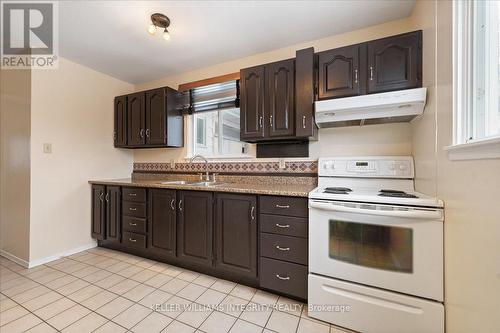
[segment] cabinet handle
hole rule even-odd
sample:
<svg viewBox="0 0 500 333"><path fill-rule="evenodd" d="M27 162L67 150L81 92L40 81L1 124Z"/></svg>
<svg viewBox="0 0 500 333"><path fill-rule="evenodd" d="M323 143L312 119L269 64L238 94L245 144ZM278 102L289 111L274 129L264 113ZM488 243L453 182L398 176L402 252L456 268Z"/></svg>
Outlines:
<svg viewBox="0 0 500 333"><path fill-rule="evenodd" d="M129 193L129 196L134 197L138 196L137 195L136 193Z"/></svg>
<svg viewBox="0 0 500 333"><path fill-rule="evenodd" d="M263 118L261 115L259 118L259 127L262 128L263 126Z"/></svg>
<svg viewBox="0 0 500 333"><path fill-rule="evenodd" d="M170 205L172 210L176 211L175 210L175 199L174 197L171 201Z"/></svg>
<svg viewBox="0 0 500 333"><path fill-rule="evenodd" d="M99 196L100 201L103 202L104 200L104 192L101 192Z"/></svg>
<svg viewBox="0 0 500 333"><path fill-rule="evenodd" d="M132 211L137 211L137 208L135 208L129 207L129 210Z"/></svg>
<svg viewBox="0 0 500 333"><path fill-rule="evenodd" d="M129 241L132 242L137 242L137 240L135 239L129 238Z"/></svg>
<svg viewBox="0 0 500 333"><path fill-rule="evenodd" d="M306 116L303 116L302 119L302 124L304 130L306 127Z"/></svg>
<svg viewBox="0 0 500 333"><path fill-rule="evenodd" d="M137 223L135 223L129 222L129 225L132 226L137 226Z"/></svg>
<svg viewBox="0 0 500 333"><path fill-rule="evenodd" d="M140 137L143 138L144 138L144 129L141 129L140 132Z"/></svg>
<svg viewBox="0 0 500 333"><path fill-rule="evenodd" d="M106 202L109 202L109 192L107 193L106 194L105 198Z"/></svg>
<svg viewBox="0 0 500 333"><path fill-rule="evenodd" d="M149 138L150 136L150 129L146 129L146 137Z"/></svg>
<svg viewBox="0 0 500 333"><path fill-rule="evenodd" d="M251 220L255 220L255 206L253 206L252 205L250 214L251 216Z"/></svg>
<svg viewBox="0 0 500 333"><path fill-rule="evenodd" d="M374 74L374 70L373 66L370 66L369 71L370 69L370 81L373 81Z"/></svg>
<svg viewBox="0 0 500 333"><path fill-rule="evenodd" d="M179 202L178 207L181 212L182 210L182 200L179 200Z"/></svg>
<svg viewBox="0 0 500 333"><path fill-rule="evenodd" d="M115 142L117 139L117 133L115 130L113 133L113 138Z"/></svg>
<svg viewBox="0 0 500 333"><path fill-rule="evenodd" d="M356 69L354 71L355 81L356 85L358 82L358 69Z"/></svg>
<svg viewBox="0 0 500 333"><path fill-rule="evenodd" d="M273 127L273 117L274 116L270 115L269 123L270 127Z"/></svg>
<svg viewBox="0 0 500 333"><path fill-rule="evenodd" d="M276 245L276 249L280 250L281 251L288 251L291 249L288 247L284 248L279 246L280 245Z"/></svg>
<svg viewBox="0 0 500 333"><path fill-rule="evenodd" d="M291 207L288 205L282 205L276 204L276 208L285 209L287 209Z"/></svg>
<svg viewBox="0 0 500 333"><path fill-rule="evenodd" d="M291 226L287 224L288 225L283 225L276 223L275 226L281 228L288 228Z"/></svg>
<svg viewBox="0 0 500 333"><path fill-rule="evenodd" d="M280 279L281 280L290 280L290 277L286 276L288 277L283 277L278 274L276 274L276 278Z"/></svg>

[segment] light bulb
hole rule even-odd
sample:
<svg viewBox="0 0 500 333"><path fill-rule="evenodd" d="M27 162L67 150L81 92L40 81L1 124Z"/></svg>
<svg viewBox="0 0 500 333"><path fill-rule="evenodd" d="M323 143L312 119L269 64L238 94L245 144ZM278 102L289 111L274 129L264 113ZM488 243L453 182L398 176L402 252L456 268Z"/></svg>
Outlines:
<svg viewBox="0 0 500 333"><path fill-rule="evenodd" d="M170 35L167 29L165 28L164 32L163 33L163 38L168 41L169 39L170 41Z"/></svg>
<svg viewBox="0 0 500 333"><path fill-rule="evenodd" d="M148 30L149 34L154 35L156 31L156 27L152 22L149 26Z"/></svg>

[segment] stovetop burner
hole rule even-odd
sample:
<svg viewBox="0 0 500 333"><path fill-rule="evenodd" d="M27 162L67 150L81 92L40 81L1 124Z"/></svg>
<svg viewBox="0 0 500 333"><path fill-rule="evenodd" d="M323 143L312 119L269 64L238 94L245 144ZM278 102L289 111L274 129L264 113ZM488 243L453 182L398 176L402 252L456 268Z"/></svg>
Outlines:
<svg viewBox="0 0 500 333"><path fill-rule="evenodd" d="M403 191L395 190L390 190L382 189L381 191L380 189L378 196L387 197L407 198L418 198L416 195L410 194Z"/></svg>
<svg viewBox="0 0 500 333"><path fill-rule="evenodd" d="M338 194L350 194L348 193L353 191L350 188L342 187L326 187L323 193Z"/></svg>

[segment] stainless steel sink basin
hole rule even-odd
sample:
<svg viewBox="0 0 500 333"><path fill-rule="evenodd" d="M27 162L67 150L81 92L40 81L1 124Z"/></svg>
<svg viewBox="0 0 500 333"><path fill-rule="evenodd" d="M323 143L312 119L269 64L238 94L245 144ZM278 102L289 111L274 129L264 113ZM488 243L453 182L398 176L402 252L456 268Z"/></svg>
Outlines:
<svg viewBox="0 0 500 333"><path fill-rule="evenodd" d="M193 184L193 182L182 180L174 180L172 181L163 181L159 182L162 184L171 185L189 185Z"/></svg>
<svg viewBox="0 0 500 333"><path fill-rule="evenodd" d="M226 184L224 183L215 181L200 181L202 182L198 182L190 183L190 185L197 186L218 186Z"/></svg>
<svg viewBox="0 0 500 333"><path fill-rule="evenodd" d="M215 181L195 181L177 180L174 180L170 181L163 181L159 182L162 184L169 185L176 185L197 186L207 186L205 187L214 186L218 186L226 184L224 183Z"/></svg>

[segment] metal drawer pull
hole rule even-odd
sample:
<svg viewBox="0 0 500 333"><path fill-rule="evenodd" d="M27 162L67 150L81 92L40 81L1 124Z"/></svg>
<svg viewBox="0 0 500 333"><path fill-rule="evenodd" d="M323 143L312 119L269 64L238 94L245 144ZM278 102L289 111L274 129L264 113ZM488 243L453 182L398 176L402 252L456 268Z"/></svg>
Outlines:
<svg viewBox="0 0 500 333"><path fill-rule="evenodd" d="M356 68L354 72L355 76L355 82L357 85L358 81L358 71Z"/></svg>
<svg viewBox="0 0 500 333"><path fill-rule="evenodd" d="M283 277L278 274L276 274L276 277L281 280L290 280L290 277L286 276L288 277Z"/></svg>
<svg viewBox="0 0 500 333"><path fill-rule="evenodd" d="M178 207L181 212L182 210L182 200L179 200L179 202Z"/></svg>
<svg viewBox="0 0 500 333"><path fill-rule="evenodd" d="M373 66L370 66L369 71L370 69L370 76L369 80L372 81L373 81L374 77L374 70Z"/></svg>
<svg viewBox="0 0 500 333"><path fill-rule="evenodd" d="M129 241L133 242L137 242L137 240L135 239L129 238Z"/></svg>
<svg viewBox="0 0 500 333"><path fill-rule="evenodd" d="M135 193L129 193L129 197L130 196L134 197L138 195Z"/></svg>
<svg viewBox="0 0 500 333"><path fill-rule="evenodd" d="M140 132L140 137L143 138L144 138L144 129L141 129Z"/></svg>
<svg viewBox="0 0 500 333"><path fill-rule="evenodd" d="M283 225L276 223L275 226L281 228L288 228L291 226L287 224L288 225Z"/></svg>
<svg viewBox="0 0 500 333"><path fill-rule="evenodd" d="M137 223L135 223L129 222L129 225L132 226L137 226Z"/></svg>
<svg viewBox="0 0 500 333"><path fill-rule="evenodd" d="M302 119L302 124L304 130L306 127L306 116L303 116Z"/></svg>
<svg viewBox="0 0 500 333"><path fill-rule="evenodd" d="M137 208L135 208L129 207L129 210L132 211L137 211Z"/></svg>
<svg viewBox="0 0 500 333"><path fill-rule="evenodd" d="M273 117L271 114L270 117L269 123L270 127L273 127Z"/></svg>
<svg viewBox="0 0 500 333"><path fill-rule="evenodd" d="M104 192L101 192L99 196L100 201L103 202L104 200Z"/></svg>
<svg viewBox="0 0 500 333"><path fill-rule="evenodd" d="M105 198L106 202L109 202L109 192L107 193L106 194Z"/></svg>
<svg viewBox="0 0 500 333"><path fill-rule="evenodd" d="M276 208L287 209L291 207L288 205L282 205L276 204L276 206L275 204Z"/></svg>
<svg viewBox="0 0 500 333"><path fill-rule="evenodd" d="M276 245L276 249L280 250L281 251L289 251L290 249L289 247L283 248L278 245Z"/></svg>
<svg viewBox="0 0 500 333"><path fill-rule="evenodd" d="M251 218L251 220L255 220L255 206L252 206L251 209L251 214L250 212Z"/></svg>
<svg viewBox="0 0 500 333"><path fill-rule="evenodd" d="M170 205L172 210L175 210L175 201L174 197L171 201Z"/></svg>
<svg viewBox="0 0 500 333"><path fill-rule="evenodd" d="M262 128L263 126L263 118L261 115L259 118L259 127Z"/></svg>

